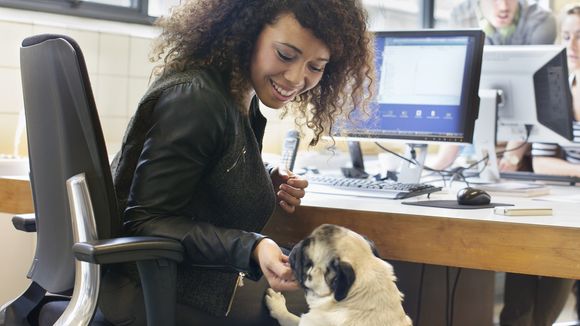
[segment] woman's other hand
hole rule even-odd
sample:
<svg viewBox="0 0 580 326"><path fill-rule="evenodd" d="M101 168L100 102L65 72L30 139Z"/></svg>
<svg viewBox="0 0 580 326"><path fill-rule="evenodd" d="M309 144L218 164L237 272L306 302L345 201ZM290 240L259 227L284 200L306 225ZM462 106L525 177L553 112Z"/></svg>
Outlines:
<svg viewBox="0 0 580 326"><path fill-rule="evenodd" d="M308 181L300 176L294 174L293 172L277 166L272 172L271 176L275 191L276 191L277 199L280 206L283 210L289 213L294 213L296 206L300 206L301 199L305 194L305 189L308 185Z"/></svg>
<svg viewBox="0 0 580 326"><path fill-rule="evenodd" d="M271 288L277 291L297 290L299 286L295 279L289 263L288 257L284 255L278 245L272 240L268 238L265 238L258 243L252 254L253 259L258 263Z"/></svg>

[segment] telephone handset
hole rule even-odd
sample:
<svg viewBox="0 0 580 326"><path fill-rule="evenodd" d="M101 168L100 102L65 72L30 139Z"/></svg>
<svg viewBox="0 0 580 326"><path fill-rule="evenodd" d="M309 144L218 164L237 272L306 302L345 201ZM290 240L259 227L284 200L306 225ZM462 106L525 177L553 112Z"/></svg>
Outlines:
<svg viewBox="0 0 580 326"><path fill-rule="evenodd" d="M283 145L282 152L281 165L285 167L288 170L293 171L295 161L300 140L298 131L294 130L289 130L286 135Z"/></svg>

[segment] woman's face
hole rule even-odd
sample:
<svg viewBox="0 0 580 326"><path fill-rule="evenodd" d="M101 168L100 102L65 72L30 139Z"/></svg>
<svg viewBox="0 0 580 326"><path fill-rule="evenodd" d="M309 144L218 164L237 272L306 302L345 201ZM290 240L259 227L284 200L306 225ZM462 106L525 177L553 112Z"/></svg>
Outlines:
<svg viewBox="0 0 580 326"><path fill-rule="evenodd" d="M507 27L512 24L516 13L518 9L518 0L480 0L480 4L483 16L490 22L493 27L498 28L502 28Z"/></svg>
<svg viewBox="0 0 580 326"><path fill-rule="evenodd" d="M580 16L574 14L566 15L562 22L561 29L561 36L562 44L566 46L568 68L571 71L580 69Z"/></svg>
<svg viewBox="0 0 580 326"><path fill-rule="evenodd" d="M252 86L261 102L270 108L280 108L292 100L298 95L311 89L318 84L323 75L324 69L330 58L330 52L327 46L313 35L310 30L303 28L292 14L284 14L279 17L274 24L266 26L259 35L252 55L250 67L250 75Z"/></svg>

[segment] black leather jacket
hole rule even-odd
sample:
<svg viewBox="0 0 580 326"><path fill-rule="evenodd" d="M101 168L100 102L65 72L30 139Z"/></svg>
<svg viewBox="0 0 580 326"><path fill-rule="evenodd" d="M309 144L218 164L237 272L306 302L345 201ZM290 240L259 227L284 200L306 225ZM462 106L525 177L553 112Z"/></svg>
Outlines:
<svg viewBox="0 0 580 326"><path fill-rule="evenodd" d="M120 155L114 164L114 176L117 193L124 211L124 227L132 234L160 236L181 240L187 252L187 265L204 266L221 270L243 272L253 279L261 277L260 269L251 258L252 249L263 236L257 233L262 229L275 208L275 194L270 177L261 159L261 146L266 120L260 113L257 100L253 99L249 114L241 112L226 92L227 86L218 72L210 70L200 70L171 75L155 82L141 101L126 133ZM220 293L219 284L224 284L222 291L229 291L238 273L198 272L191 270L179 274L189 279L185 283L196 283L189 289L177 288L185 296L191 296L192 305L202 302L207 305L224 305L219 296L228 297L228 293Z"/></svg>

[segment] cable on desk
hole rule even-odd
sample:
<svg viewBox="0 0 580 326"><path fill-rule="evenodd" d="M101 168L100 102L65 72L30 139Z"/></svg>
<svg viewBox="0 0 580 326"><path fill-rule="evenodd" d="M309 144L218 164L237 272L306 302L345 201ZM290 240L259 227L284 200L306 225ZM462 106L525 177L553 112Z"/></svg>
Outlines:
<svg viewBox="0 0 580 326"><path fill-rule="evenodd" d="M446 182L444 174L448 170L439 170L431 168L425 165L421 165L415 158L416 156L416 152L414 148L411 149L411 154L413 159L409 159L395 152L390 150L379 143L375 141L375 145L382 149L383 150L407 162L415 165L421 167L421 168L431 172L439 173L441 176L444 184L444 188L446 186Z"/></svg>
<svg viewBox="0 0 580 326"><path fill-rule="evenodd" d="M483 162L485 162L482 169L476 172L480 175L486 169L489 159L489 154L487 154L481 159L472 163L466 167L461 167L449 170L445 169L441 170L434 169L425 165L421 165L415 158L417 155L413 147L411 150L412 159L409 159L383 146L379 143L375 142L376 145L383 150L405 161L420 167L428 171L440 174L440 175L446 188L446 181L445 176L450 177L450 187L457 176L469 187L470 185L463 173L464 171L472 168ZM527 145L530 135L532 127L531 125L526 125L526 137L521 144L511 149L506 149L495 153L498 158L502 158L505 153L517 150Z"/></svg>
<svg viewBox="0 0 580 326"><path fill-rule="evenodd" d="M413 148L411 152L413 159L409 159L395 152L388 149L377 142L374 144L383 150L409 163L419 166L424 169L431 172L438 173L441 177L442 182L443 180L444 187L446 187L446 177L450 177L450 187L455 178L455 177L459 177L463 181L469 186L469 184L462 172L475 166L481 162L489 159L489 155L480 160L472 164L467 167L456 168L448 170L446 169L440 170L429 167L425 165L422 165L414 159L415 155L416 155ZM480 173L484 170L483 170L478 172Z"/></svg>

